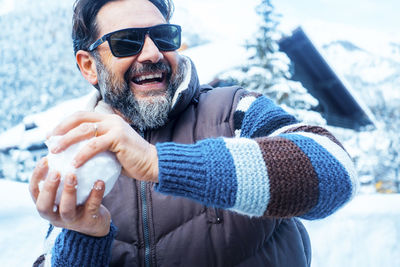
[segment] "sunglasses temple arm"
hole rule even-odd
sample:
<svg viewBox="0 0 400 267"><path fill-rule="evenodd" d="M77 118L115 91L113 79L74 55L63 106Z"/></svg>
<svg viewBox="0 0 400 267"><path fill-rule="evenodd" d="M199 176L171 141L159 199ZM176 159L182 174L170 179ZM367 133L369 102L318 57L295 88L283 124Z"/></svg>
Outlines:
<svg viewBox="0 0 400 267"><path fill-rule="evenodd" d="M92 51L94 50L100 45L104 42L106 41L106 40L105 36L103 36L91 45L90 46L88 49L88 51Z"/></svg>

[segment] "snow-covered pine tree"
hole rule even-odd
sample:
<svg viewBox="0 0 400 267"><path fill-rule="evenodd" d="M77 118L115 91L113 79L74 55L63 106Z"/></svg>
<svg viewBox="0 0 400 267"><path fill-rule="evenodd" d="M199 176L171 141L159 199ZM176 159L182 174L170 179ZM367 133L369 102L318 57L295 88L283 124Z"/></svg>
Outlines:
<svg viewBox="0 0 400 267"><path fill-rule="evenodd" d="M349 79L356 87L362 86L366 90L372 92L373 99L367 102L368 106L375 117L375 128L369 127L359 132L348 130L342 130L336 132L338 136L346 147L348 147L354 161L362 187L362 192L369 193L373 192L386 193L400 193L400 139L399 135L400 123L400 99L394 96L390 99L385 99L382 93L383 89L395 91L393 88L399 88L399 83L394 80L389 80L382 83L378 86L375 84L357 84L356 79ZM364 96L364 99L368 98Z"/></svg>
<svg viewBox="0 0 400 267"><path fill-rule="evenodd" d="M257 7L256 12L262 19L259 29L253 39L247 42L246 47L253 55L245 64L221 75L220 78L226 80L238 83L247 89L262 93L275 101L289 112L303 121L310 123L325 124L325 121L318 112L312 111L318 104L317 100L309 94L305 88L300 83L290 80L292 75L290 69L290 59L283 53L279 51L278 39L282 38L282 32L278 29L279 21L281 16L275 13L274 8L270 0L261 0L261 2Z"/></svg>

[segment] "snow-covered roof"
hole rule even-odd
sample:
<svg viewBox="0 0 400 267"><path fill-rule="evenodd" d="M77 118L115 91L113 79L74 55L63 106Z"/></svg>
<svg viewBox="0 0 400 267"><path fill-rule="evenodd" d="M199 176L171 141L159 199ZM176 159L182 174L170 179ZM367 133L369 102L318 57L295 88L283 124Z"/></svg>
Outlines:
<svg viewBox="0 0 400 267"><path fill-rule="evenodd" d="M286 53L293 63L294 69L293 79L302 82L303 86L315 97L320 101L319 110L330 125L348 128L357 129L369 125L374 125L373 115L369 110L356 95L344 78L329 64L327 60L310 39L301 26L293 31L291 35L283 38L279 42L281 50Z"/></svg>
<svg viewBox="0 0 400 267"><path fill-rule="evenodd" d="M45 111L27 116L23 119L23 121L10 129L0 134L0 152L15 148L22 149L33 149L42 147L46 138L47 133L51 131L60 121L60 120L68 115L85 107L94 91L84 96L63 102Z"/></svg>

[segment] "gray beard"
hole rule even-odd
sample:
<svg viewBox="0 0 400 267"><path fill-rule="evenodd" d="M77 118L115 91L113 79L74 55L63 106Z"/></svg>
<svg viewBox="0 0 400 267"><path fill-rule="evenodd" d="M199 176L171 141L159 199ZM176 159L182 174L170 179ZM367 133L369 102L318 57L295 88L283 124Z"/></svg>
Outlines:
<svg viewBox="0 0 400 267"><path fill-rule="evenodd" d="M98 83L103 100L113 108L121 113L131 124L136 130L141 131L155 129L162 127L168 122L168 115L171 109L172 99L179 85L183 81L184 75L184 61L180 60L176 74L172 76L170 66L165 63L147 64L143 64L140 70L132 67L128 70L124 76L124 80L118 81L114 74L106 68L98 56L95 56L96 60L96 65L99 78L99 83ZM142 71L155 71L157 70L167 71L167 88L165 94L151 96L151 99L136 99L134 95L130 89L128 77L132 77L135 72Z"/></svg>

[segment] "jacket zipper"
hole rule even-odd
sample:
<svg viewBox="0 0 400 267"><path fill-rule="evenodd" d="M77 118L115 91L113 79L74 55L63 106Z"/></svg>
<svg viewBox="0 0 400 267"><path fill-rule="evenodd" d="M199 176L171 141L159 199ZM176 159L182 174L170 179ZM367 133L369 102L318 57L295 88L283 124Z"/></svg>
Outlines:
<svg viewBox="0 0 400 267"><path fill-rule="evenodd" d="M216 218L216 224L218 224L222 223L222 218L220 216L219 212L217 208L215 208Z"/></svg>
<svg viewBox="0 0 400 267"><path fill-rule="evenodd" d="M147 183L143 181L140 182L140 187L142 202L142 212L143 232L144 241L145 255L145 267L150 267L150 241L149 230L148 215L147 202L146 189L146 185Z"/></svg>
<svg viewBox="0 0 400 267"><path fill-rule="evenodd" d="M140 185L140 194L142 201L141 203L142 207L142 219L143 227L144 249L144 257L145 267L149 267L151 266L151 262L150 235L150 230L149 221L148 214L149 216L148 201L146 192L147 190L147 182L141 180ZM143 138L147 140L145 132L140 132L140 134Z"/></svg>

